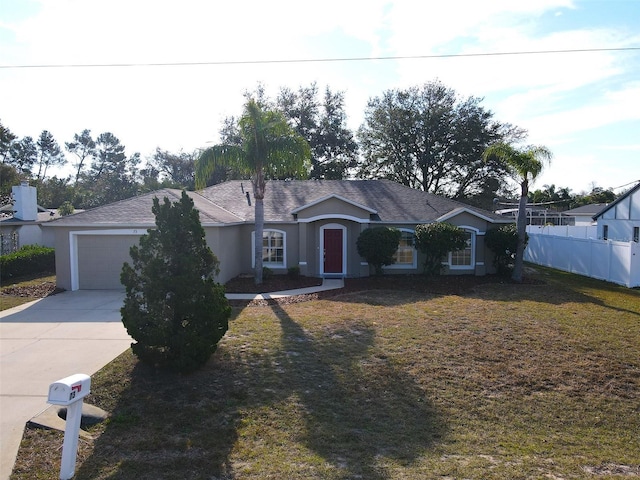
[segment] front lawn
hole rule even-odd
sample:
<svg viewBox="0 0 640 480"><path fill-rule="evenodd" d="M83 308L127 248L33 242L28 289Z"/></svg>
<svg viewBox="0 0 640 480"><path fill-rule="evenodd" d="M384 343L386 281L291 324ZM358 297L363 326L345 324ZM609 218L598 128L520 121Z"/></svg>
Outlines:
<svg viewBox="0 0 640 480"><path fill-rule="evenodd" d="M97 439L91 444L81 442L76 479L406 479L629 478L640 473L640 292L556 271L539 268L538 281L525 284L480 283L465 295L394 289L393 281L376 290L352 291L309 302L236 307L229 331L205 369L187 377L159 372L140 364L128 351L95 375L89 401L111 412L111 419L91 430ZM25 433L12 479L57 478L62 433L27 429Z"/></svg>

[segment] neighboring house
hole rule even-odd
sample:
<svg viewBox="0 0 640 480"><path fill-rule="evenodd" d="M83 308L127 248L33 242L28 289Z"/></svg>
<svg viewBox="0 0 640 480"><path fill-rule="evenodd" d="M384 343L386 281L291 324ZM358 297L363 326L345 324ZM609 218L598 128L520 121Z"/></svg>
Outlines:
<svg viewBox="0 0 640 480"><path fill-rule="evenodd" d="M596 204L591 204L582 206L562 212L562 216L568 217L568 225L573 226L590 226L596 224L594 217L606 207L607 203L598 203Z"/></svg>
<svg viewBox="0 0 640 480"><path fill-rule="evenodd" d="M26 245L36 244L51 247L55 246L52 231L43 231L41 227L43 223L48 222L59 217L57 211L43 208L37 204L37 191L35 187L29 185L24 181L21 185L12 187L13 203L0 207L0 253L4 254L13 252Z"/></svg>
<svg viewBox="0 0 640 480"><path fill-rule="evenodd" d="M485 248L484 235L489 228L512 221L490 212L384 180L325 181L324 179L304 181L268 181L264 201L265 223L262 241L264 264L276 273L287 273L289 268L298 267L302 275L320 277L360 277L370 275L372 268L357 254L356 241L363 229L379 226L397 227L403 234L395 264L386 268L389 273L422 273L422 260L411 244L415 225L436 222L449 222L462 228L468 233L468 248L450 255L446 260L446 273L483 275L491 271L493 255ZM122 289L119 278L123 262L130 261L129 250L149 228L155 228L155 218L151 211L153 197L179 201L181 192L173 189L165 189L61 218L46 225L55 232L57 284L68 290L85 289ZM232 181L210 187L198 192L188 192L200 214L200 218L209 245L220 261L219 281L223 283L238 275L252 271L254 232L254 203L249 182Z"/></svg>
<svg viewBox="0 0 640 480"><path fill-rule="evenodd" d="M530 226L554 226L569 225L569 219L563 215L566 212L561 212L554 208L546 208L542 206L534 205L527 205L526 212L526 224ZM518 208L496 209L496 213L515 222L518 215Z"/></svg>
<svg viewBox="0 0 640 480"><path fill-rule="evenodd" d="M619 241L626 242L640 242L640 182L637 185L611 203L598 213L593 216L593 220L597 221L598 239Z"/></svg>

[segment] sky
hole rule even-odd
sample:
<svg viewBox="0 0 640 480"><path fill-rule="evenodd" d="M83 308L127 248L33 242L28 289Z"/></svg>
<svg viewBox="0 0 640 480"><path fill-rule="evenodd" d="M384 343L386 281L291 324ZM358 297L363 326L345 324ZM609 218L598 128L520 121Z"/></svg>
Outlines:
<svg viewBox="0 0 640 480"><path fill-rule="evenodd" d="M245 93L262 84L273 98L281 87L295 89L315 82L321 90L343 91L349 127L355 131L361 125L368 100L383 94L386 90L408 88L438 79L463 97L477 96L498 121L514 124L529 131L526 143L547 146L555 155L532 188L550 185L570 188L573 193L589 192L594 186L622 191L640 178L640 0L448 0L444 2L409 0L326 0L317 3L298 0L236 0L232 2L197 0L2 0L0 15L0 121L16 135L37 138L42 130L49 130L62 146L85 128L95 136L108 131L118 136L130 155L137 151L146 159L158 148L173 152L190 151L216 143L223 118L241 113Z"/></svg>

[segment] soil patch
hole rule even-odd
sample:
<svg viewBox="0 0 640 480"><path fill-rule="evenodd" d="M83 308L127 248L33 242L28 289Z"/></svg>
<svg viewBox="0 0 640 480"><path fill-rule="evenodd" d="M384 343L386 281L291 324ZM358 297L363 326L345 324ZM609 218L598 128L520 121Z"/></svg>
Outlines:
<svg viewBox="0 0 640 480"><path fill-rule="evenodd" d="M426 294L455 295L469 294L477 285L492 284L509 284L514 283L508 278L496 275L477 276L473 275L453 275L433 277L427 277L423 275L384 275L358 278L346 278L344 288L320 292L308 295L302 295L278 299L246 301L232 301L232 305L263 305L296 303L350 293L375 290L384 290L407 291ZM284 275L269 277L262 285L255 286L253 277L243 276L234 278L225 284L227 293L266 293L322 285L322 279L309 277L292 277ZM545 283L533 277L525 277L523 283L528 284Z"/></svg>
<svg viewBox="0 0 640 480"><path fill-rule="evenodd" d="M20 297L43 298L64 291L64 289L58 288L55 283L55 282L46 281L39 284L29 285L15 285L2 288L1 294L11 296Z"/></svg>

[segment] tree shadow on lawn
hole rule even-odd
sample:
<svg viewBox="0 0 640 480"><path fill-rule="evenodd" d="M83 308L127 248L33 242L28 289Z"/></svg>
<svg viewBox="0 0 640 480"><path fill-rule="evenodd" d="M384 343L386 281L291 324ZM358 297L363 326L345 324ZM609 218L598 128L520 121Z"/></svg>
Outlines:
<svg viewBox="0 0 640 480"><path fill-rule="evenodd" d="M596 305L623 313L629 313L640 316L640 292L614 284L551 269L529 267L530 271L524 278L522 283L515 283L507 277L496 275L477 276L473 275L446 275L427 277L423 275L387 275L350 279L345 279L345 288L320 293L319 298L343 302L373 305L394 306L446 296L456 296L509 302L526 301L542 302L554 305L563 305L569 303L583 303ZM604 292L612 292L619 298L628 297L627 304L638 305L637 309L615 305L587 292L591 289Z"/></svg>
<svg viewBox="0 0 640 480"><path fill-rule="evenodd" d="M373 306L397 306L440 297L451 296L469 297L474 295L477 289L488 288L506 289L516 287L522 289L543 283L535 280L529 280L524 284L514 284L509 278L496 275L477 276L473 275L448 275L428 276L416 274L399 275L395 274L357 278L346 278L344 288L319 293L318 298L349 303L358 303Z"/></svg>
<svg viewBox="0 0 640 480"><path fill-rule="evenodd" d="M122 479L203 478L230 479L241 477L245 463L258 470L271 458L248 458L257 453L291 448L294 455L300 445L322 458L323 466L295 466L295 462L304 462L305 456L291 459L293 465L277 465L273 470L299 468L307 472L313 468L329 469L333 478L364 478L375 480L389 478L388 464L410 465L446 435L446 425L425 393L411 377L399 368L376 346L374 328L363 321L335 324L327 323L312 332L293 320L282 307L271 306L281 329L281 341L266 351L260 347L260 332L252 332L247 344L221 345L206 367L190 375L181 375L158 370L134 359L121 368L120 374L110 374L112 385L102 382L90 401L112 413L90 453L77 468L75 479ZM255 434L247 433L246 421L261 423L261 411L276 422ZM290 406L299 403L293 423L284 419L283 403Z"/></svg>
<svg viewBox="0 0 640 480"><path fill-rule="evenodd" d="M226 479L234 478L228 457L237 439L237 427L240 417L238 410L245 400L245 389L238 386L242 375L231 362L225 362L217 352L207 366L189 376L161 371L137 361L129 376L114 376L115 380L129 383L117 397L120 401L112 408L107 427L94 443L93 453L82 463L74 478L79 479L107 478L112 479L149 479L174 478L189 479L203 478L203 472L207 472L207 478ZM109 388L108 384L99 394L104 394Z"/></svg>
<svg viewBox="0 0 640 480"><path fill-rule="evenodd" d="M343 478L384 479L390 477L383 463L387 460L408 465L427 452L433 443L441 440L446 430L444 423L424 392L411 377L397 368L383 352L375 347L375 330L364 322L323 327L323 331L311 333L290 317L284 309L275 304L272 309L280 321L284 354L282 366L285 370L288 393L297 395L303 405L305 428L300 433L300 440L341 472Z"/></svg>
<svg viewBox="0 0 640 480"><path fill-rule="evenodd" d="M507 302L529 301L560 306L571 303L582 304L588 304L612 310L616 312L640 316L640 293L624 287L606 282L584 277L575 278L567 277L568 275L577 276L560 272L556 272L550 276L542 274L533 276L533 282L520 284L514 283L500 284L496 283L479 285L468 293L469 298ZM593 293L588 293L589 289L599 291L603 295L612 294L617 301L622 301L626 298L626 303L638 306L631 309L616 305L597 296Z"/></svg>

